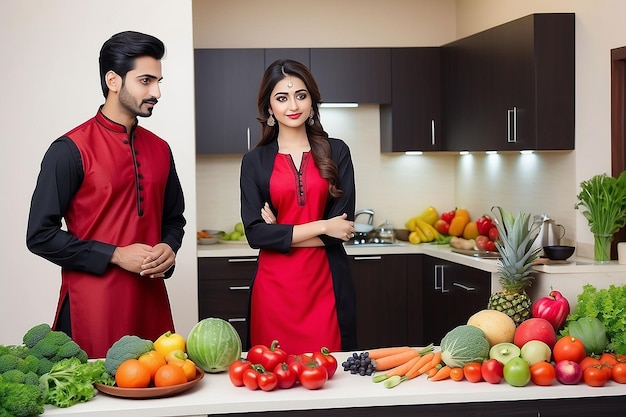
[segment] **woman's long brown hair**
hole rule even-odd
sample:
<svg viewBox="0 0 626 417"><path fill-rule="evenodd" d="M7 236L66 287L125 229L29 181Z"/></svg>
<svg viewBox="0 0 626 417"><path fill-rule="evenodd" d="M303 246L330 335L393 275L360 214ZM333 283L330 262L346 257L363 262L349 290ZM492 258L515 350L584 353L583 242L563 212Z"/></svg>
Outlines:
<svg viewBox="0 0 626 417"><path fill-rule="evenodd" d="M279 129L278 122L272 128L265 123L269 117L270 99L271 94L276 84L285 78L285 74L302 79L311 97L314 124L305 123L306 131L311 148L313 159L320 172L321 176L329 182L329 194L334 197L339 197L343 191L337 188L338 176L338 168L336 164L331 158L331 150L327 134L322 127L319 117L319 104L321 100L319 89L315 80L306 66L297 61L280 59L274 62L266 69L260 86L257 103L260 117L258 119L262 126L261 138L257 146L262 146L277 140Z"/></svg>

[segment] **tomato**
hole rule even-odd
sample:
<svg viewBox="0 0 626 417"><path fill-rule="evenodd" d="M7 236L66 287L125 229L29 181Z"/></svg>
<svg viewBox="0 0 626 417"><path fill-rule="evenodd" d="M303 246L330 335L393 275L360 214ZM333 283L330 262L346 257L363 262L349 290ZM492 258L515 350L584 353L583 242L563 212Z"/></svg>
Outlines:
<svg viewBox="0 0 626 417"><path fill-rule="evenodd" d="M488 236L490 229L495 226L494 225L492 221L491 217L487 216L488 215L484 215L482 216L476 220L476 224L480 235Z"/></svg>
<svg viewBox="0 0 626 417"><path fill-rule="evenodd" d="M459 367L455 367L451 369L450 374L450 378L455 381L462 381L464 378L464 373L463 368Z"/></svg>
<svg viewBox="0 0 626 417"><path fill-rule="evenodd" d="M328 375L328 379L332 378L336 371L338 365L335 356L331 355L329 350L325 346L318 352L314 352L312 356L313 360L319 365L323 366L327 369Z"/></svg>
<svg viewBox="0 0 626 417"><path fill-rule="evenodd" d="M255 390L259 388L264 391L272 391L277 385L277 377L274 373L266 371L261 364L251 364L250 367L243 371L243 383L248 389Z"/></svg>
<svg viewBox="0 0 626 417"><path fill-rule="evenodd" d="M614 353L604 352L601 356L599 360L602 365L607 365L605 366L611 367L618 363L617 357Z"/></svg>
<svg viewBox="0 0 626 417"><path fill-rule="evenodd" d="M441 213L441 219L447 222L448 223L450 223L455 216L456 212L455 210L450 210L452 211Z"/></svg>
<svg viewBox="0 0 626 417"><path fill-rule="evenodd" d="M305 365L313 362L312 356L304 355L289 355L287 361L289 367L296 375L298 379Z"/></svg>
<svg viewBox="0 0 626 417"><path fill-rule="evenodd" d="M475 238L475 244L477 249L482 251L487 250L486 246L489 241L488 237L484 235L480 235Z"/></svg>
<svg viewBox="0 0 626 417"><path fill-rule="evenodd" d="M530 368L531 380L535 385L543 386L547 386L552 385L556 378L556 372L554 366L550 363L541 361L533 364Z"/></svg>
<svg viewBox="0 0 626 417"><path fill-rule="evenodd" d="M553 356L556 363L564 360L568 360L579 363L587 356L584 345L580 340L572 336L565 336L558 340L553 347Z"/></svg>
<svg viewBox="0 0 626 417"><path fill-rule="evenodd" d="M593 366L589 366L583 373L583 379L586 384L593 387L601 387L605 385L608 379L607 375L604 370L599 367Z"/></svg>
<svg viewBox="0 0 626 417"><path fill-rule="evenodd" d="M299 381L301 385L308 389L313 390L321 388L325 384L328 379L328 373L325 366L321 366L314 362L310 362L304 365L299 377Z"/></svg>
<svg viewBox="0 0 626 417"><path fill-rule="evenodd" d="M228 371L229 377L234 386L239 387L244 386L243 378L243 374L245 370L250 369L251 363L244 359L240 359L233 362L229 367Z"/></svg>
<svg viewBox="0 0 626 417"><path fill-rule="evenodd" d="M494 225L489 231L488 236L490 239L491 240L495 242L499 237L499 233L496 227Z"/></svg>
<svg viewBox="0 0 626 417"><path fill-rule="evenodd" d="M171 331L167 331L167 332L161 335L154 343L154 349L160 353L165 357L171 352L176 350L180 350L185 351L186 344L185 340L183 336L179 334L173 333Z"/></svg>
<svg viewBox="0 0 626 417"><path fill-rule="evenodd" d="M497 251L497 247L495 245L494 241L490 240L486 242L485 246L487 251L495 252Z"/></svg>
<svg viewBox="0 0 626 417"><path fill-rule="evenodd" d="M593 356L587 356L579 363L583 371L590 366L600 366L601 364L600 360L597 358Z"/></svg>
<svg viewBox="0 0 626 417"><path fill-rule="evenodd" d="M626 364L625 362L621 362L614 365L613 364L612 371L612 379L616 382L622 384L626 384Z"/></svg>
<svg viewBox="0 0 626 417"><path fill-rule="evenodd" d="M297 379L297 375L289 366L286 362L282 362L276 366L273 372L276 376L278 381L278 386L283 389L288 389L295 385Z"/></svg>
<svg viewBox="0 0 626 417"><path fill-rule="evenodd" d="M481 374L483 379L488 382L492 384L496 384L500 383L503 377L503 369L504 365L496 359L488 359L482 363L481 368Z"/></svg>
<svg viewBox="0 0 626 417"><path fill-rule="evenodd" d="M465 364L463 368L465 380L466 379L471 382L479 382L483 380L481 372L481 363L477 362L471 362Z"/></svg>

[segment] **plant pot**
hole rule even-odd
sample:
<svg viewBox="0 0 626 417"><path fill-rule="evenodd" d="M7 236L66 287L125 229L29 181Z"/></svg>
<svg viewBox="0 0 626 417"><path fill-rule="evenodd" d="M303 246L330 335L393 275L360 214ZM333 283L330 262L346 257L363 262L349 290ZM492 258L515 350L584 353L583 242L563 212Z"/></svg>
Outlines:
<svg viewBox="0 0 626 417"><path fill-rule="evenodd" d="M611 250L612 234L594 234L594 263L599 264L609 263L610 261Z"/></svg>

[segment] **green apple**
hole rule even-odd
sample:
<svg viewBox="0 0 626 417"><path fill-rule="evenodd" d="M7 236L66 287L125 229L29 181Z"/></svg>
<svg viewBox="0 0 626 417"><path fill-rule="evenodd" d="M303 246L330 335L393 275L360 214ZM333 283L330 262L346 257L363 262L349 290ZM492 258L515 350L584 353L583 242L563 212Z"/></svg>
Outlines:
<svg viewBox="0 0 626 417"><path fill-rule="evenodd" d="M511 359L515 358L520 357L521 351L519 347L512 343L506 342L501 342L491 347L489 353L489 357L497 360L505 366Z"/></svg>
<svg viewBox="0 0 626 417"><path fill-rule="evenodd" d="M525 360L531 366L536 363L544 361L549 362L551 358L552 353L550 348L547 344L542 341L538 340L532 340L527 342L522 346L521 351L521 358Z"/></svg>
<svg viewBox="0 0 626 417"><path fill-rule="evenodd" d="M503 373L505 381L513 386L522 387L526 385L530 382L531 378L530 368L528 364L525 360L520 357L513 358L504 365Z"/></svg>
<svg viewBox="0 0 626 417"><path fill-rule="evenodd" d="M240 239L239 238L243 235L241 233L237 231L232 231L229 236L230 238L229 240L235 241Z"/></svg>
<svg viewBox="0 0 626 417"><path fill-rule="evenodd" d="M242 236L244 233L244 228L242 222L238 222L234 227L234 231L236 231L240 233Z"/></svg>

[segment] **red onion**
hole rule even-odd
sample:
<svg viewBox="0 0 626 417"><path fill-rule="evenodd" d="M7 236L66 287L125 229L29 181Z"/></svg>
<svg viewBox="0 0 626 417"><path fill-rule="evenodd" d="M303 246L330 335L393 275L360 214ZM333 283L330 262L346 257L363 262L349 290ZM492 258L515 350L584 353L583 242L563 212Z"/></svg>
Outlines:
<svg viewBox="0 0 626 417"><path fill-rule="evenodd" d="M582 369L579 364L573 361L567 360L563 360L556 363L555 367L556 377L559 382L563 384L570 385L574 385L579 383L581 379L583 374Z"/></svg>

